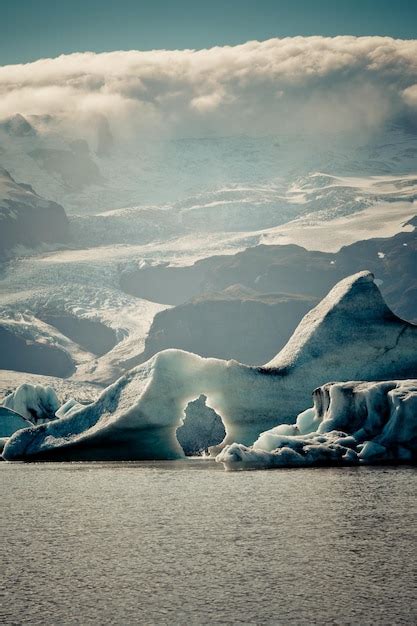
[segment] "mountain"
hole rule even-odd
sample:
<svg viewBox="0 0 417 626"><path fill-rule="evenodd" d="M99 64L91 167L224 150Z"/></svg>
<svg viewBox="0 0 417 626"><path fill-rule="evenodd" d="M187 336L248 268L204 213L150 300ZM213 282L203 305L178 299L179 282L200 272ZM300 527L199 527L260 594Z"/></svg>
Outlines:
<svg viewBox="0 0 417 626"><path fill-rule="evenodd" d="M414 173L417 150L416 132L402 124L393 124L380 132L355 139L347 136L317 141L306 135L292 133L267 136L244 135L165 139L123 134L112 127L104 115L91 115L75 126L65 115L17 115L0 121L0 165L7 168L14 177L28 182L50 198L66 207L67 212L82 215L130 207L170 207L187 228L214 231L250 231L274 227L309 211L320 210L327 214L358 210L372 202L371 196L386 192L377 185L371 192L353 180L365 176L387 177ZM318 175L316 181L312 181L310 174ZM348 182L337 177L351 177Z"/></svg>
<svg viewBox="0 0 417 626"><path fill-rule="evenodd" d="M36 136L36 132L35 128L31 125L25 117L20 114L16 114L0 122L0 131L4 132L11 137L25 137L29 136L32 137Z"/></svg>
<svg viewBox="0 0 417 626"><path fill-rule="evenodd" d="M258 364L269 360L289 339L295 327L302 318L317 302L317 298L287 294L262 294L235 284L219 293L209 293L192 299L184 304L159 312L155 317L145 342L145 350L140 361L145 361L157 352L169 348L176 348L196 353L201 356L228 359L234 359L250 364Z"/></svg>
<svg viewBox="0 0 417 626"><path fill-rule="evenodd" d="M32 372L71 374L79 380L107 384L116 379L130 365L138 363L168 345L224 358L232 357L250 363L263 362L282 346L303 314L340 278L369 267L382 282L381 289L395 311L409 320L415 319L412 236L402 232L389 251L387 240L364 243L364 247L334 253L346 242L399 232L414 213L417 185L415 173L416 135L399 126L363 138L363 143L329 141L312 146L309 138L291 136L190 138L152 141L123 141L103 116L70 131L64 116L17 115L0 123L0 162L15 180L29 181L42 196L62 203L69 212L69 249L20 257L11 264L1 266L1 309L2 343L9 346L17 327L8 323L25 315L24 349L3 351L3 367L30 368ZM144 346L154 315L172 305L181 307L157 318ZM47 347L60 347L71 357L65 361ZM268 332L276 338L269 346ZM400 255L404 272L395 260ZM325 253L310 251L316 246ZM241 293L231 292L237 284Z"/></svg>
<svg viewBox="0 0 417 626"><path fill-rule="evenodd" d="M0 257L17 246L34 247L42 243L62 243L68 240L68 221L63 207L56 203L45 199L38 195L30 185L16 182L6 170L0 167Z"/></svg>
<svg viewBox="0 0 417 626"><path fill-rule="evenodd" d="M399 233L392 237L363 240L343 247L336 254L309 250L295 245L260 245L232 255L211 257L197 262L191 266L177 267L162 265L138 267L127 270L121 275L121 285L128 293L154 301L169 304L178 304L211 292L220 292L236 284L242 284L246 289L255 290L258 294L289 293L305 297L322 297L335 282L366 267L374 273L388 303L397 314L411 321L417 321L417 279L415 270L417 262L417 217L408 222L412 230ZM164 313L164 319L175 318L175 308Z"/></svg>
<svg viewBox="0 0 417 626"><path fill-rule="evenodd" d="M56 202L71 207L74 194L82 205L85 201L84 193L86 189L101 187L104 182L96 160L86 139L79 136L75 128L71 132L65 131L65 120L47 115L41 116L37 115L27 116L17 114L0 121L0 167L6 168L15 179L24 180ZM100 154L106 153L110 139L106 139L106 133L101 126L100 137Z"/></svg>

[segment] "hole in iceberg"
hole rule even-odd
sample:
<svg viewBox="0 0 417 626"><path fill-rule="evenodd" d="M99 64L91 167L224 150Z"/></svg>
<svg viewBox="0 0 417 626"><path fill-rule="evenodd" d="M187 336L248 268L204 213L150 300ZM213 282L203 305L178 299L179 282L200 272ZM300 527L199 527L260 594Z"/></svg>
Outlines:
<svg viewBox="0 0 417 626"><path fill-rule="evenodd" d="M176 433L177 439L184 451L185 455L190 456L201 455L208 452L209 447L218 445L222 442L226 434L225 427L222 418L212 408L207 405L207 397L202 394L196 399L188 403L185 412L185 417L181 426L177 429Z"/></svg>

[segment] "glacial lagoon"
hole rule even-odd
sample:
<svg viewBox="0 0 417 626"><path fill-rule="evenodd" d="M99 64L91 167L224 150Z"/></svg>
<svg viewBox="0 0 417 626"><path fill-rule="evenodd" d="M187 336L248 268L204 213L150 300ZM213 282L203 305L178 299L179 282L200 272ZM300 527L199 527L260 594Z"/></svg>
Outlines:
<svg viewBox="0 0 417 626"><path fill-rule="evenodd" d="M408 466L283 469L277 471L227 472L215 461L197 458L180 461L120 463L0 463L2 499L1 522L3 536L0 622L11 624L228 624L374 624L415 624L417 620L416 515L417 468Z"/></svg>

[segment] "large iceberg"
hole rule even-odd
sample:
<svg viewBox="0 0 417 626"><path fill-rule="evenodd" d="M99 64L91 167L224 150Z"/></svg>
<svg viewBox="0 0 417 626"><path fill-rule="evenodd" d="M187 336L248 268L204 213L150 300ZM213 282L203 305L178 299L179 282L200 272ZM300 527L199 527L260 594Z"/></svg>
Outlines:
<svg viewBox="0 0 417 626"><path fill-rule="evenodd" d="M417 327L396 317L386 305L370 272L361 272L339 282L319 304L303 318L289 342L273 360L261 367L250 367L237 362L203 358L193 354L177 350L167 350L157 354L145 363L131 370L103 391L95 402L87 406L73 406L58 420L16 433L5 446L3 455L5 459L120 460L176 458L184 453L176 438L176 430L181 425L186 405L203 394L207 397L207 404L222 417L226 432L222 446L237 442L249 447L261 433L280 424L290 424L296 415L311 403L311 391L330 380L385 380L417 377Z"/></svg>
<svg viewBox="0 0 417 626"><path fill-rule="evenodd" d="M225 447L216 459L230 469L237 469L303 466L336 464L347 465L360 463L417 462L417 380L369 382L349 382L327 383L314 391L314 406L300 414L293 425L280 425L261 434L251 447L236 443Z"/></svg>

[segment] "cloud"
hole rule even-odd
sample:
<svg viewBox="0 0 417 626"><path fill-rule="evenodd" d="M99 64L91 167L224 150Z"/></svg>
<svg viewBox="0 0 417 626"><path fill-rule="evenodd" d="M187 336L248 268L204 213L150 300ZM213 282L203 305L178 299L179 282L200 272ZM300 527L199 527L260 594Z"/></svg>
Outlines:
<svg viewBox="0 0 417 626"><path fill-rule="evenodd" d="M90 52L72 54L25 64L0 67L0 118L16 113L60 115L75 123L95 115L105 115L113 128L123 133L161 133L175 136L248 132L262 133L298 130L323 133L333 133L371 130L404 113L415 115L417 108L417 40L397 40L385 37L359 37L341 36L336 38L314 37L299 37L248 42L242 45L218 47L206 50L156 51L120 51L98 54Z"/></svg>
<svg viewBox="0 0 417 626"><path fill-rule="evenodd" d="M414 84L404 90L403 95L405 102L411 107L416 109L417 111L417 84Z"/></svg>

